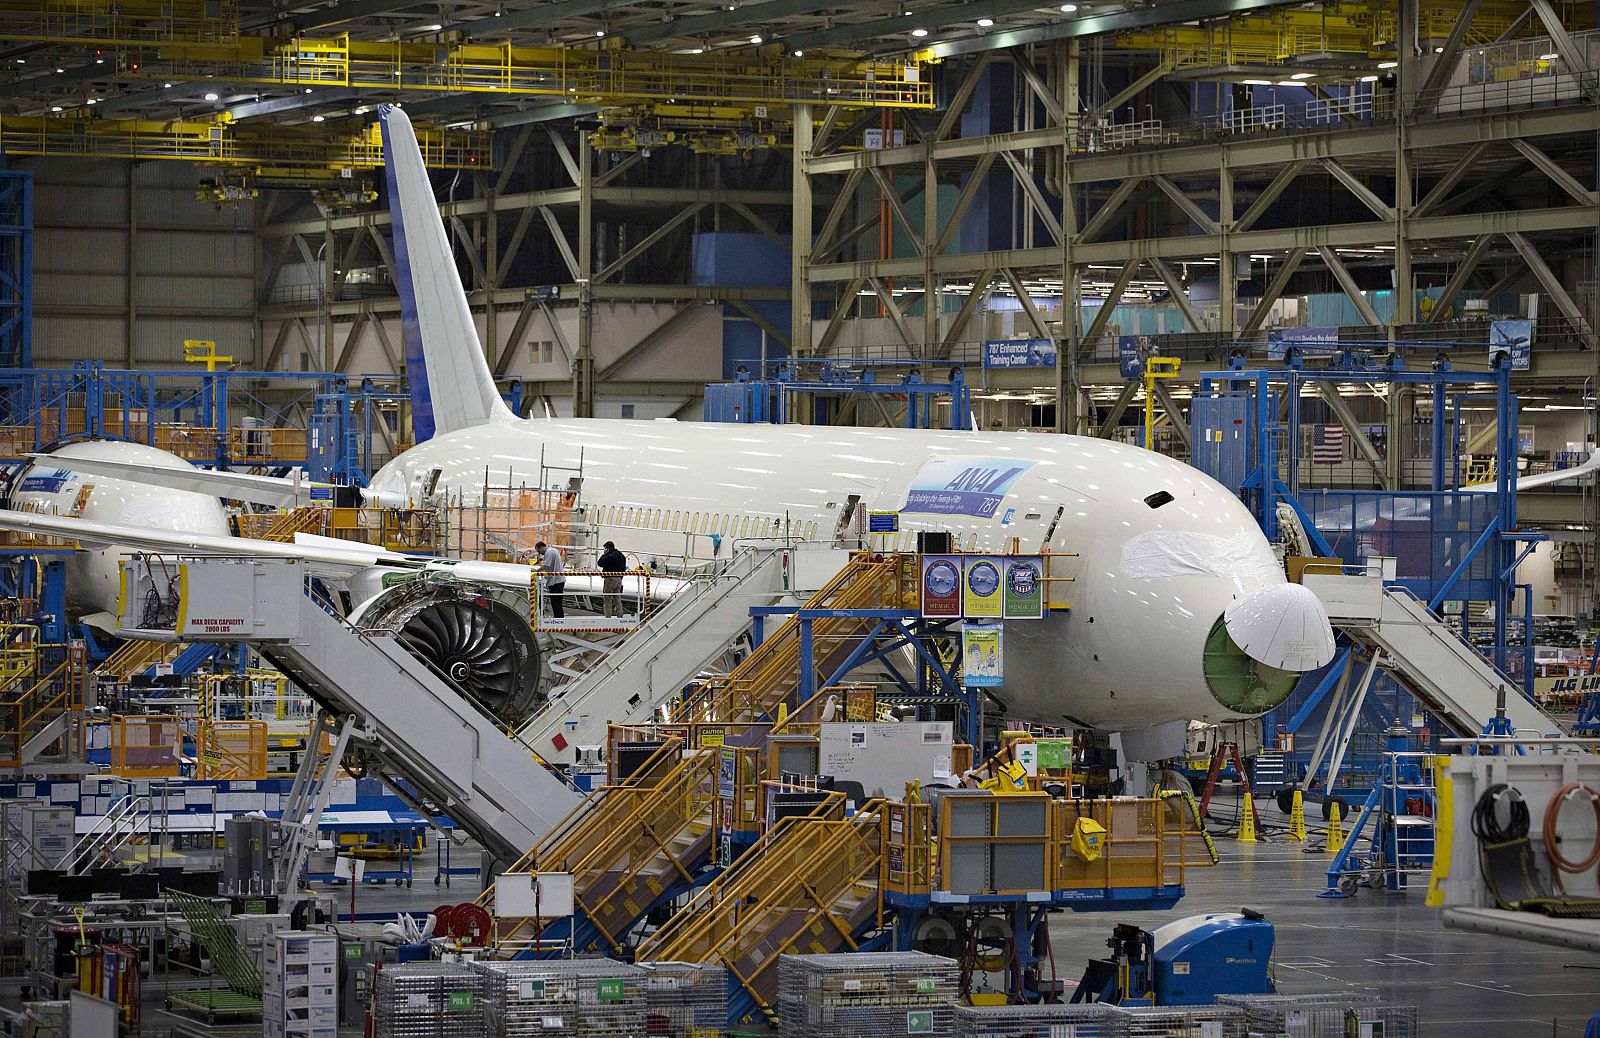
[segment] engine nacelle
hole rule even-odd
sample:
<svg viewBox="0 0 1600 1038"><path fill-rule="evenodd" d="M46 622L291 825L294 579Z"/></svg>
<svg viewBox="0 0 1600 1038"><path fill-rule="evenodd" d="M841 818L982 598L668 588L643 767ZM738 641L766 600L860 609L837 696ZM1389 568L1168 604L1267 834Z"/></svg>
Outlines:
<svg viewBox="0 0 1600 1038"><path fill-rule="evenodd" d="M352 619L362 629L389 632L408 650L485 711L507 725L517 726L545 702L551 682L547 659L528 621L526 600L500 587L419 578L388 588L359 607Z"/></svg>

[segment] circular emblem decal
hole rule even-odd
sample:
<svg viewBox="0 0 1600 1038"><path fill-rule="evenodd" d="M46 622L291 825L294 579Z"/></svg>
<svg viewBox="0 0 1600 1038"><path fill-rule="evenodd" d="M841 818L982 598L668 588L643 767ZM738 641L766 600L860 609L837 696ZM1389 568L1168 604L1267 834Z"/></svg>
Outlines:
<svg viewBox="0 0 1600 1038"><path fill-rule="evenodd" d="M935 597L947 597L955 593L960 583L959 573L951 563L942 560L933 563L927 568L924 580L928 592Z"/></svg>
<svg viewBox="0 0 1600 1038"><path fill-rule="evenodd" d="M1039 574L1036 567L1030 563L1017 563L1008 568L1008 583L1010 591L1014 594L1020 596L1027 596L1033 594L1037 586Z"/></svg>
<svg viewBox="0 0 1600 1038"><path fill-rule="evenodd" d="M985 561L973 565L969 570L967 576L968 585L973 593L981 597L991 596L1000 587L1000 574L998 569L993 563Z"/></svg>

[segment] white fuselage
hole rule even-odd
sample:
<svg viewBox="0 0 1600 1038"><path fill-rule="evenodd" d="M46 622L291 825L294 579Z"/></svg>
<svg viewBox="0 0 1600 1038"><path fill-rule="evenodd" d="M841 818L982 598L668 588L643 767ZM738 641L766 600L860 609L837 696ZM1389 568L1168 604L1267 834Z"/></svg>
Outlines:
<svg viewBox="0 0 1600 1038"><path fill-rule="evenodd" d="M538 486L542 465L582 471L582 500L587 519L634 558L683 555L686 526L704 531L714 522L723 539L786 535L832 540L851 495L859 496L858 509L899 510L906 547L917 530L949 530L959 551L1052 552L1052 575L1073 577L1065 593L1072 607L1043 621L1009 624L1004 688L998 691L1011 716L1051 723L1071 722L1112 730L1138 729L1180 720L1219 720L1235 715L1210 694L1202 669L1202 649L1208 633L1226 607L1243 594L1285 580L1280 566L1248 510L1228 490L1187 464L1110 440L1070 436L618 420L500 420L436 437L405 452L376 473L371 486L417 499L437 468L436 490L473 502L485 484ZM904 512L923 465L940 456L953 471L966 459L987 459L1026 466L990 515ZM1172 499L1153 508L1147 499L1164 491Z"/></svg>
<svg viewBox="0 0 1600 1038"><path fill-rule="evenodd" d="M188 461L161 449L124 441L86 440L64 444L50 451L50 458L32 462L20 473L8 499L11 509L70 516L86 520L145 529L224 536L231 534L225 510L216 497L102 476L78 474L68 467L72 458L98 458L150 464L166 468L191 469ZM132 553L114 546L85 545L85 550L71 558L66 567L68 599L85 611L115 611L120 585L120 563Z"/></svg>

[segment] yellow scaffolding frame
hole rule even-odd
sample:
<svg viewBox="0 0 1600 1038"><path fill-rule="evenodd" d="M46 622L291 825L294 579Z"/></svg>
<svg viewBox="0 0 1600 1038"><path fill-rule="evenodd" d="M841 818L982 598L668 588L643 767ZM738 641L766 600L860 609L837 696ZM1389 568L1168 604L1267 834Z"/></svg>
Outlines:
<svg viewBox="0 0 1600 1038"><path fill-rule="evenodd" d="M95 119L85 110L48 116L0 116L0 148L11 154L187 161L229 166L376 168L384 163L380 128L375 124L345 132L250 124L246 126L220 121L168 121ZM425 164L431 168L479 168L489 166L488 135L420 126L415 128Z"/></svg>

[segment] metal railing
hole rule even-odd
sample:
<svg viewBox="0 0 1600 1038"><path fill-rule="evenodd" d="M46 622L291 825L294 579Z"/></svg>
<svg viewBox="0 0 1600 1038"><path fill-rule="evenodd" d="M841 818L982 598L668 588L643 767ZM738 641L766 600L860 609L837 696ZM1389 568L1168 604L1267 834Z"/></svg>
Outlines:
<svg viewBox="0 0 1600 1038"><path fill-rule="evenodd" d="M127 794L121 798L84 833L78 837L73 850L55 866L57 871L73 874L115 859L119 851L135 843L142 834L145 843L154 847L159 843L158 836L165 832L165 825L160 831L155 828L156 814L150 796ZM166 816L163 810L160 815L164 824Z"/></svg>

